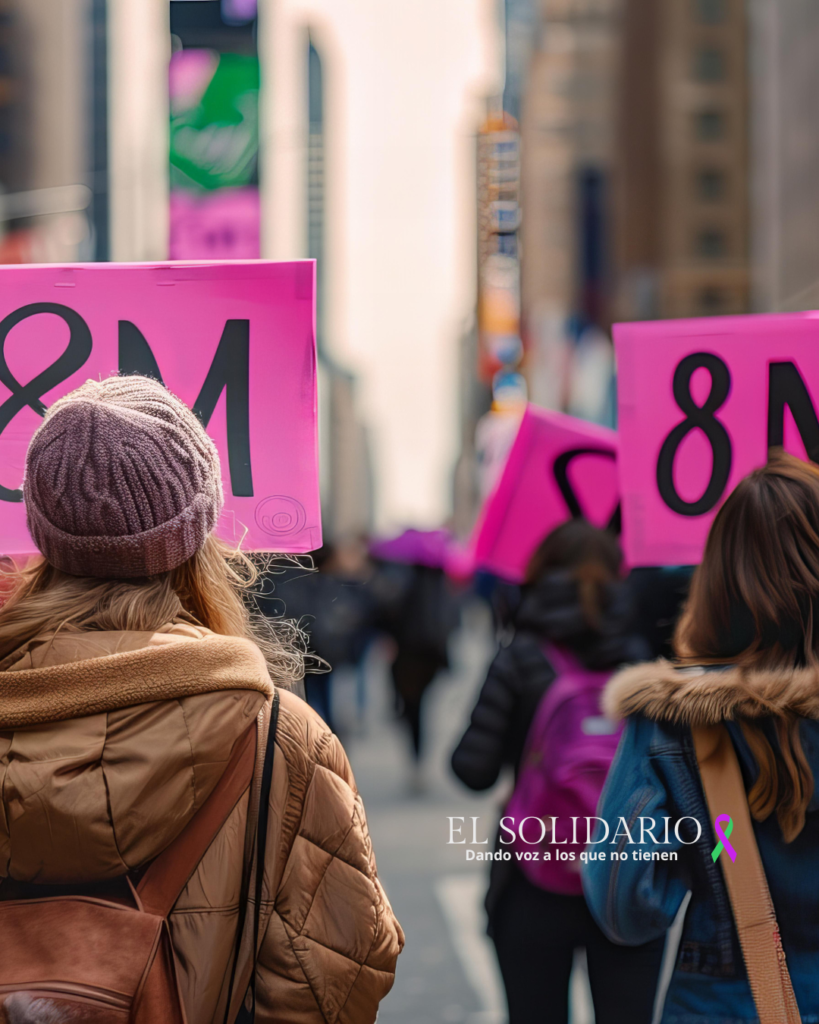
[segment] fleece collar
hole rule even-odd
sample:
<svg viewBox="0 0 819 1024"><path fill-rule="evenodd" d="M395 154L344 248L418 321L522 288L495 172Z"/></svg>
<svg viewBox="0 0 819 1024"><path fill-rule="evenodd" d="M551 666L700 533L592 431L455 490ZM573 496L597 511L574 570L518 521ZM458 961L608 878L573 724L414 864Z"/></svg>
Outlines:
<svg viewBox="0 0 819 1024"><path fill-rule="evenodd" d="M731 667L714 671L699 667L678 668L663 659L655 662L628 667L615 675L604 690L603 707L606 714L617 720L638 712L650 719L700 726L716 724L725 720L782 717L788 714L819 719L819 672L814 668L752 670Z"/></svg>
<svg viewBox="0 0 819 1024"><path fill-rule="evenodd" d="M174 642L37 668L10 669L0 673L0 730L76 718L150 702L172 700L204 693L235 689L254 690L269 695L274 691L265 661L258 647L249 640L203 632L203 636L174 638Z"/></svg>

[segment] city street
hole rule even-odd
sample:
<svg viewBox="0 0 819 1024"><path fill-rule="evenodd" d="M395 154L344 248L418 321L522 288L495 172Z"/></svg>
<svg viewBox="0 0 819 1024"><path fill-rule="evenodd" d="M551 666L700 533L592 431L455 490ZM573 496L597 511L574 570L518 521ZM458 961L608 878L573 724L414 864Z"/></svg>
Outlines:
<svg viewBox="0 0 819 1024"><path fill-rule="evenodd" d="M819 1021L819 258L818 0L159 0L0 0L0 964L0 1024L121 1019L262 1024L639 1024ZM252 720L273 692L283 694L266 746Z"/></svg>
<svg viewBox="0 0 819 1024"><path fill-rule="evenodd" d="M465 861L465 846L448 845L450 816L465 817L463 837L471 840L471 816L478 816L478 839L491 841L499 806L510 782L505 779L489 794L474 794L459 784L449 769L449 757L463 729L494 650L488 613L480 603L465 610L463 627L452 637L452 670L440 674L428 696L426 711L427 741L423 793L413 793L409 768L409 742L392 710L392 691L384 649L376 646L367 661L367 707L363 727L355 729L355 679L342 673L334 683L337 718L350 729L345 742L366 807L380 874L407 938L393 990L380 1008L379 1021L388 1024L499 1024L505 1020L505 999L491 941L486 937L483 906L488 870L486 863ZM591 1024L592 1014L584 974L579 970L572 981L573 1024Z"/></svg>
<svg viewBox="0 0 819 1024"><path fill-rule="evenodd" d="M441 674L428 695L426 722L428 730L425 792L417 795L410 793L409 742L392 712L390 679L383 655L376 649L368 660L366 731L345 741L365 803L381 876L407 939L393 990L380 1008L379 1021L388 1024L501 1024L505 1017L504 1000L491 945L484 934L483 902L487 864L465 861L465 846L447 845L450 816L478 817L490 841L499 793L474 795L460 785L449 770L448 757L461 732L492 651L488 619L481 606L472 606L465 617L465 627L452 638L453 670ZM352 708L353 681L340 678L335 701L342 723Z"/></svg>

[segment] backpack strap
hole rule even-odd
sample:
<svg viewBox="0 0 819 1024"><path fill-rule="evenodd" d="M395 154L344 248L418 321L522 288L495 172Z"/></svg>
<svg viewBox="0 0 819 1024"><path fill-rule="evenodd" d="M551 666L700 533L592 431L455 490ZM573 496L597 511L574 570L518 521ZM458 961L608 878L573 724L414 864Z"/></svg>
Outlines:
<svg viewBox="0 0 819 1024"><path fill-rule="evenodd" d="M541 640L540 644L541 652L554 671L556 678L577 667L576 663L572 663L571 656L565 651L549 640Z"/></svg>
<svg viewBox="0 0 819 1024"><path fill-rule="evenodd" d="M753 828L747 798L735 749L725 725L692 727L693 739L702 782L712 820L727 813L732 819L731 845L736 847L736 861L723 854L720 861L733 912L749 980L760 1024L798 1024L801 1020L785 958L774 908Z"/></svg>
<svg viewBox="0 0 819 1024"><path fill-rule="evenodd" d="M264 707L259 720L259 753L261 757L253 783L246 835L246 860L236 946L228 989L225 1024L254 1024L256 1009L256 960L261 939L262 892L267 852L267 839L271 788L280 699L277 690L269 706ZM252 917L247 914L250 908Z"/></svg>
<svg viewBox="0 0 819 1024"><path fill-rule="evenodd" d="M235 742L227 768L210 796L194 815L179 835L150 865L140 879L136 892L145 911L165 918L169 914L211 843L250 784L252 778L256 753L256 721Z"/></svg>

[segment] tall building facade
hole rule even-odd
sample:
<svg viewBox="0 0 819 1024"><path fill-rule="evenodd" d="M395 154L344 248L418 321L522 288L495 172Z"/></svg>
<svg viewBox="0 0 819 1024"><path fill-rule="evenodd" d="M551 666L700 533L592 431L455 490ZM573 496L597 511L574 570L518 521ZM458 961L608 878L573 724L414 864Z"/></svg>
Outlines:
<svg viewBox="0 0 819 1024"><path fill-rule="evenodd" d="M621 52L616 126L615 259L614 308L617 319L696 316L746 312L750 302L748 87L748 32L745 0L622 0Z"/></svg>
<svg viewBox="0 0 819 1024"><path fill-rule="evenodd" d="M819 6L812 0L749 0L752 75L750 102L753 309L760 311L811 309L819 308L819 250L816 228L819 218L819 133L816 120L817 97L819 93Z"/></svg>
<svg viewBox="0 0 819 1024"><path fill-rule="evenodd" d="M608 287L610 272L610 215L614 142L619 0L539 0L539 23L528 59L526 86L521 101L522 167L522 307L531 398L539 404L559 408L571 406L574 346L581 335L599 334L610 322Z"/></svg>
<svg viewBox="0 0 819 1024"><path fill-rule="evenodd" d="M0 5L0 256L1 263L70 261L95 258L95 240L92 221L91 93L88 70L94 58L91 36L93 0L4 0Z"/></svg>

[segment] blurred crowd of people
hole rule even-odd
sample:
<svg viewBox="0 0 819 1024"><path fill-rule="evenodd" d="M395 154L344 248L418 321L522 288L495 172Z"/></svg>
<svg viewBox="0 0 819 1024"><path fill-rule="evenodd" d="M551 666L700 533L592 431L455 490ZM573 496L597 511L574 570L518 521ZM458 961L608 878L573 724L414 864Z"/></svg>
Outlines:
<svg viewBox="0 0 819 1024"><path fill-rule="evenodd" d="M389 544L369 543L366 537L354 537L323 545L311 558L278 565L256 600L266 616L295 620L302 630L311 656L305 681L306 700L334 730L337 726L333 706L333 679L342 669L355 672L357 712L365 710L364 660L376 639L388 641L396 712L406 724L412 764L419 765L424 754L423 699L436 677L450 666L449 644L467 600L485 601L491 612L493 628L502 652L501 662L515 655L524 637L546 636L601 648L599 657L613 664L669 655L674 624L691 576L691 567L639 569L620 580L603 638L584 627L570 570L565 566L555 577L552 559L582 558L589 565L591 539L605 537L610 573L622 558L614 536L590 527L582 520L573 520L557 531L550 542L561 555L544 555L545 546L534 554L526 582L517 584L480 570L469 580L451 578L441 566L403 560L385 558L381 553ZM522 745L528 722L517 725Z"/></svg>
<svg viewBox="0 0 819 1024"><path fill-rule="evenodd" d="M449 664L448 646L466 601L479 600L488 605L498 647L462 738L452 756L452 770L470 790L490 790L507 769L511 783L517 780L539 705L558 675L548 644L568 651L603 681L620 665L670 655L673 629L692 574L689 568L640 569L625 574L617 536L574 518L553 531L533 553L524 582L517 585L481 570L469 580L453 580L433 558L415 530L390 543L369 543L361 536L325 546L314 555L313 566L293 563L274 574L272 592L261 600L266 614L297 619L313 657L305 681L306 699L334 730L340 728L334 713L334 683L342 669L354 673L357 713L366 711L365 663L372 643L383 643L391 665L395 712L406 726L410 792L422 792L425 694ZM567 1009L574 948L586 949L590 981L600 1023L649 1020L664 946L660 939L632 949L611 942L594 920L577 885L571 893L551 892L531 881L514 861L493 862L486 904L490 933L495 943L513 1021L532 1021L540 1003L546 970L557 1020Z"/></svg>
<svg viewBox="0 0 819 1024"><path fill-rule="evenodd" d="M448 643L458 621L465 590L448 579L441 567L378 558L364 538L357 537L334 544L325 544L313 557L313 567L292 563L271 576L272 590L260 599L263 611L272 616L284 615L299 622L312 656L305 680L306 701L337 731L333 694L334 680L341 670L352 670L356 679L356 704L359 715L365 711L366 693L364 674L367 655L375 639L386 640L391 649L395 712L406 724L412 772L410 780L412 788L421 788L421 765L424 749L423 714L424 696L440 671L449 666Z"/></svg>
<svg viewBox="0 0 819 1024"><path fill-rule="evenodd" d="M269 612L298 618L317 659L306 681L307 700L333 726L333 678L342 665L361 673L368 648L376 637L389 638L396 712L406 724L412 787L417 789L424 749L424 698L448 660L448 644L466 600L484 599L491 609L498 648L450 762L454 774L469 789L485 792L506 776L486 899L488 925L506 991L510 1024L568 1020L575 953L583 950L597 1024L649 1024L663 1005L663 1021L700 1020L725 1024L728 1005L741 998L744 1020L797 1022L796 1005L814 1006L812 897L806 895L816 837L814 785L816 625L819 596L819 469L774 450L767 465L745 477L716 516L700 566L626 570L616 534L576 517L555 528L535 549L519 586L486 574L453 582L419 535L370 545L361 539L320 550L314 570L292 565L277 581ZM714 866L731 834L735 819L747 864L737 875ZM760 906L768 938L760 938L744 908ZM690 900L680 937L669 945L669 929ZM673 838L653 835L657 822L673 823ZM710 820L722 841L712 850ZM750 986L732 984L746 970ZM774 908L786 911L781 933ZM587 836L577 837L577 822L586 822Z"/></svg>

